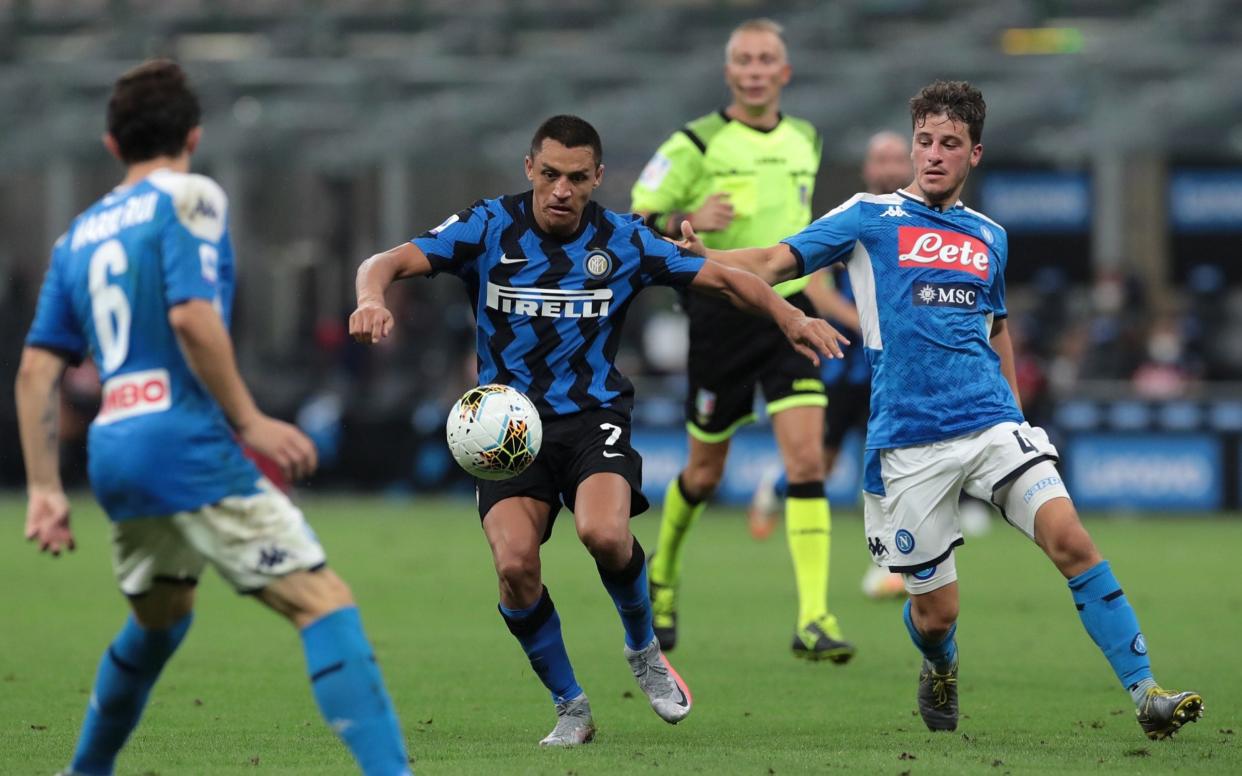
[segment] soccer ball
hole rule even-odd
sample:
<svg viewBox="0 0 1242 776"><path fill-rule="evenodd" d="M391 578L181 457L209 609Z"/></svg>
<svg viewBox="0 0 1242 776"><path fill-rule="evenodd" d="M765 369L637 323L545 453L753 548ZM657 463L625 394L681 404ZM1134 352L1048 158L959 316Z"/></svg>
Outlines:
<svg viewBox="0 0 1242 776"><path fill-rule="evenodd" d="M542 426L540 417L532 402L522 393L505 385L489 384L470 389L454 405L448 416L446 427L447 444L456 462L466 471L475 477L486 480L504 480L516 476L526 469L538 454L542 440Z"/></svg>

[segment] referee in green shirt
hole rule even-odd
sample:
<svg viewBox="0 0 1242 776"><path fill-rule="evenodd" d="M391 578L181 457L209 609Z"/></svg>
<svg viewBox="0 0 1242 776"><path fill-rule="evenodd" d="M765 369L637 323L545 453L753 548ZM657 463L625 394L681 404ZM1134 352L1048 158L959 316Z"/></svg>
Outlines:
<svg viewBox="0 0 1242 776"><path fill-rule="evenodd" d="M649 565L655 630L665 652L677 643L677 598L684 540L721 480L733 432L752 420L756 385L762 390L789 483L785 523L800 603L792 649L796 656L845 663L855 654L827 606L830 524L822 447L825 395L817 367L790 347L773 324L735 311L727 303L690 293L683 301L690 318L689 389L686 406L690 453L688 463L666 491L658 548ZM811 200L821 153L821 139L811 123L779 112L780 95L791 74L780 25L768 19L754 19L735 28L726 46L725 79L733 95L728 107L690 122L660 146L632 190L632 208L661 233L680 239L682 221L689 220L709 248L728 249L769 245L799 231L811 221ZM802 291L809 279L799 278L776 287L792 303L814 316L814 309Z"/></svg>

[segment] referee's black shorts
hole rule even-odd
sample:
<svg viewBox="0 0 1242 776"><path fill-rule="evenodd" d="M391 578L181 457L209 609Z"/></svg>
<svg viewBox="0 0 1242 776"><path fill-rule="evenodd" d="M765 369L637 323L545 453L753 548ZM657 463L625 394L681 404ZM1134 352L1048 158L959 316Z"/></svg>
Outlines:
<svg viewBox="0 0 1242 776"><path fill-rule="evenodd" d="M762 390L768 415L797 406L825 406L827 402L818 368L791 346L774 322L739 311L725 300L691 292L684 296L683 303L690 318L690 342L688 372L689 389L685 407L688 433L695 438L708 443L726 442L741 425L754 421L755 388ZM809 315L816 315L810 300L800 292L788 297L788 301Z"/></svg>

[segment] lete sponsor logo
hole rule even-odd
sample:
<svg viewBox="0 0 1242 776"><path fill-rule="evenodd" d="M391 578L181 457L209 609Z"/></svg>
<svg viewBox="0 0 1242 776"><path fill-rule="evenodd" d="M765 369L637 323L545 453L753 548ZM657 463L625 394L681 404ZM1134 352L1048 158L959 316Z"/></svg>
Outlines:
<svg viewBox="0 0 1242 776"><path fill-rule="evenodd" d="M973 236L956 232L919 227L901 226L898 230L899 266L906 268L927 268L966 272L986 280L989 272L990 254L986 245L980 242Z"/></svg>

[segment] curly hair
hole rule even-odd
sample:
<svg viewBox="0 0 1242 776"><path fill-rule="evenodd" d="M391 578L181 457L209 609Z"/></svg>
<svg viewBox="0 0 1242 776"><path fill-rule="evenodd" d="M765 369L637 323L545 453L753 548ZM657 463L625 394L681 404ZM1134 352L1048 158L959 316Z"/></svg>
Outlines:
<svg viewBox="0 0 1242 776"><path fill-rule="evenodd" d="M944 114L952 120L966 125L972 144L980 144L986 113L986 106L981 91L966 81L948 81L938 80L924 88L909 101L913 129L917 129L929 116Z"/></svg>
<svg viewBox="0 0 1242 776"><path fill-rule="evenodd" d="M137 66L122 75L115 83L107 108L107 129L117 143L123 162L131 164L165 156L177 156L184 150L188 133L200 123L201 111L197 97L190 87L186 75L179 65L169 59L154 59Z"/></svg>

